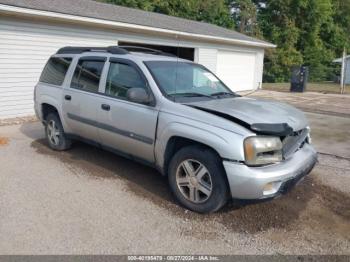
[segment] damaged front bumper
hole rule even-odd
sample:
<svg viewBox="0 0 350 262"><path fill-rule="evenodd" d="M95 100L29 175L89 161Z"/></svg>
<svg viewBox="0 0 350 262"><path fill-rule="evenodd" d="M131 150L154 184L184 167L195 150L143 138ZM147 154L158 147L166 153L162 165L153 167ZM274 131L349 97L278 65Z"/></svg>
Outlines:
<svg viewBox="0 0 350 262"><path fill-rule="evenodd" d="M302 148L295 152L293 156L283 162L267 166L259 167L250 167L244 164L227 161L223 161L224 168L225 168L231 192L232 198L239 199L258 199L271 198L283 193L295 184L312 170L317 161L317 153L313 147L309 144L305 144Z"/></svg>

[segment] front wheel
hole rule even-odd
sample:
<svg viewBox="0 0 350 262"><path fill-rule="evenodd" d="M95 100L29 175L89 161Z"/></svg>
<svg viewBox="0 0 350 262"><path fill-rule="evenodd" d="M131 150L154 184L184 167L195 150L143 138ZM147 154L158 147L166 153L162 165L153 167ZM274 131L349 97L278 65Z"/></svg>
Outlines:
<svg viewBox="0 0 350 262"><path fill-rule="evenodd" d="M219 156L214 152L208 148L200 146L189 146L180 150L175 154L170 163L168 173L169 184L175 196L180 203L187 208L193 211L201 213L206 213L215 212L225 205L228 199L229 192L225 176L225 172Z"/></svg>

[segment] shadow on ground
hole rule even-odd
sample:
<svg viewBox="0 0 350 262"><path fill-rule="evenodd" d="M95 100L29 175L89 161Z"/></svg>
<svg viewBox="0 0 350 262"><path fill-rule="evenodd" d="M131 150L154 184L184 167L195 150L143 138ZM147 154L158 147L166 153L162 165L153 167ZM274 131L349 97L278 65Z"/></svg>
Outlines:
<svg viewBox="0 0 350 262"><path fill-rule="evenodd" d="M41 130L38 135L38 129L30 125L24 124L21 128L22 133L33 139L31 146L37 153L56 158L73 170L82 169L86 172L72 172L80 175L87 174L90 179L121 179L127 184L127 189L142 198L153 203L179 218L189 222L191 226L185 227L183 234L202 239L213 239L220 237L215 229L211 229L211 225L216 222L224 226L226 230L233 232L258 233L271 229L290 230L308 208L308 203L313 199L317 199L317 205L320 205L320 209L326 209L333 214L345 219L350 219L350 214L349 210L350 200L348 196L316 182L312 175L306 178L301 184L286 195L274 200L255 203L233 201L220 211L214 214L201 215L186 210L177 204L171 194L165 177L153 169L95 147L79 142L75 142L71 150L63 152L57 152L49 149L45 139L37 139L44 135ZM309 224L320 219L313 214L309 214Z"/></svg>

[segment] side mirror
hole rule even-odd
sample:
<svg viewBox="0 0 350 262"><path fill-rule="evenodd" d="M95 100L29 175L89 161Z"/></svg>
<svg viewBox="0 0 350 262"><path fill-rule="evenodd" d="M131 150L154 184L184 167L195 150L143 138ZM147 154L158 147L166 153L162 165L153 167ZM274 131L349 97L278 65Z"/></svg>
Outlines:
<svg viewBox="0 0 350 262"><path fill-rule="evenodd" d="M127 99L132 102L144 104L150 104L152 100L150 95L147 93L145 89L141 88L129 88L127 92Z"/></svg>

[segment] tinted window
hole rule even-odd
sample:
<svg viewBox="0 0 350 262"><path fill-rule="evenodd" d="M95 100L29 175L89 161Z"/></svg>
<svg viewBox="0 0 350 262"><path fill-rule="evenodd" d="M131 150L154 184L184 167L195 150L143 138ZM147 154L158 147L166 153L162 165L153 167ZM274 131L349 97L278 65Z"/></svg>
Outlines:
<svg viewBox="0 0 350 262"><path fill-rule="evenodd" d="M98 92L101 75L103 68L105 62L101 61L79 60L79 61L75 70L71 85L72 88L82 89L83 90L91 92Z"/></svg>
<svg viewBox="0 0 350 262"><path fill-rule="evenodd" d="M107 78L105 93L109 95L117 97L123 99L127 99L127 93L128 89L133 88L144 88L147 92L147 87L146 83L137 70L133 67L127 64L111 62Z"/></svg>
<svg viewBox="0 0 350 262"><path fill-rule="evenodd" d="M63 83L64 79L72 60L72 58L64 58L52 57L54 58L50 58L45 67L42 73L39 81L42 82L54 85L61 86Z"/></svg>

